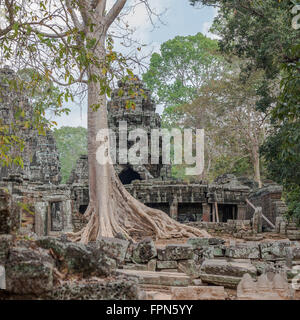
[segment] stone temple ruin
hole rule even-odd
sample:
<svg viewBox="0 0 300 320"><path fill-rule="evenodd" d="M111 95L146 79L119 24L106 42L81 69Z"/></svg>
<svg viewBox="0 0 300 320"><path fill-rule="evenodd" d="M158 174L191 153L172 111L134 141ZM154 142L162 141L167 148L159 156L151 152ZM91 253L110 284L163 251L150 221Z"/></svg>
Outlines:
<svg viewBox="0 0 300 320"><path fill-rule="evenodd" d="M253 216L253 208L246 203L247 198L256 206L261 207L265 219L261 220L261 230L271 228L267 220L277 227L277 231L284 234L288 232L293 240L300 238L299 233L282 220L282 214L286 211L286 206L281 200L282 188L276 185L270 185L256 191L253 182L246 179L239 179L232 175L223 175L210 184L204 181L199 181L190 183L177 180L171 178L171 166L160 164L143 165L114 165L121 181L132 195L148 206L162 210L176 220L213 231L239 234L239 229L248 230L245 234L252 234L251 220ZM86 222L83 216L89 201L87 156L83 155L79 158L66 185L60 184L60 171L59 157L54 138L50 130L44 135L39 135L36 131L29 128L20 130L20 135L25 141L25 147L22 154L24 161L24 169L0 167L0 186L5 188L9 193L1 195L9 200L6 205L13 207L10 211L12 215L10 228L30 230L39 235L53 235L63 232L76 231L82 228ZM109 121L109 127L117 133L117 142L119 121L127 121L128 131L134 128L147 128L149 136L149 146L151 145L150 130L161 128L161 121L159 115L155 113L155 105L148 90L144 88L142 82L138 80L134 82L135 90L143 90L143 95L139 94L134 97L135 109L126 109L126 101L132 99L129 95L129 84L118 83L124 93L121 97L117 88L112 94L112 100L108 103ZM13 115L20 104L25 111L25 117L31 118L33 112L26 97L14 92L2 81L0 113L4 123L10 124L15 122ZM2 69L1 74L6 77L14 77L13 71L7 69ZM26 203L30 207L26 210L17 203ZM1 228L6 228L4 223Z"/></svg>
<svg viewBox="0 0 300 320"><path fill-rule="evenodd" d="M66 184L60 184L59 158L53 135L49 130L44 136L29 128L20 128L19 133L26 143L23 153L24 168L0 168L0 268L0 299L84 299L135 300L139 299L156 300L255 300L259 299L286 300L297 299L300 278L300 232L294 223L286 221L284 217L286 206L281 199L282 187L271 183L258 190L252 181L227 174L218 178L211 184L204 181L188 183L171 178L170 166L157 164L141 166L115 165L121 181L132 195L149 206L163 210L173 218L196 227L207 229L212 238L189 238L183 243L155 243L153 239L147 238L137 243L117 238L103 238L87 244L75 243L68 240L64 233L81 229L86 222L83 216L89 202L87 155L81 155ZM121 98L115 90L108 105L110 128L116 128L120 120L127 120L129 130L138 126L145 128L159 128L161 124L149 91L144 89L145 95L135 97L135 110L126 109L128 86L120 84L125 93ZM2 80L0 112L2 124L14 124L13 110L21 105L25 112L24 118L32 116L32 109L26 97L11 91ZM13 72L5 68L0 75L14 77ZM264 231L270 231L271 238L264 238ZM140 90L143 86L139 81L135 84ZM7 273L4 281L3 270Z"/></svg>

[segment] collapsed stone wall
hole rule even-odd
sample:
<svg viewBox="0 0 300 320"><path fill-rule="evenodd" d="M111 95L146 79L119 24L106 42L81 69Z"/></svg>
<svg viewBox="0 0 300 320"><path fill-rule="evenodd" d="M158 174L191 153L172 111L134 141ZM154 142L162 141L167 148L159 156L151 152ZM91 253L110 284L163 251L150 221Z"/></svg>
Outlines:
<svg viewBox="0 0 300 320"><path fill-rule="evenodd" d="M123 262L127 247L127 242L110 240L87 245L47 237L28 240L18 240L10 235L0 235L0 264L4 266L6 271L6 281L4 290L0 290L0 300L13 299L66 300L138 300L142 292L138 286L136 280L132 277L116 274L116 268Z"/></svg>
<svg viewBox="0 0 300 320"><path fill-rule="evenodd" d="M294 298L295 285L299 285L300 273L300 247L298 242L286 240L282 241L242 243L230 242L229 244L219 238L189 238L185 244L168 244L164 246L155 245L152 239L148 238L136 243L131 243L123 239L111 238L102 238L86 245L68 241L63 235L59 238L45 237L35 237L30 240L18 240L10 235L0 235L0 262L6 269L6 289L0 291L0 299L120 299L140 299L151 295L147 295L140 289L149 286L160 286L170 288L174 299L181 297L180 292L188 291L193 300L199 295L199 299L225 299L224 288L238 289L238 299L245 299L249 294L251 299L263 299L267 296L271 299L285 299L289 300ZM271 277L272 286L266 286L265 275ZM251 288L247 289L247 282L251 281Z"/></svg>

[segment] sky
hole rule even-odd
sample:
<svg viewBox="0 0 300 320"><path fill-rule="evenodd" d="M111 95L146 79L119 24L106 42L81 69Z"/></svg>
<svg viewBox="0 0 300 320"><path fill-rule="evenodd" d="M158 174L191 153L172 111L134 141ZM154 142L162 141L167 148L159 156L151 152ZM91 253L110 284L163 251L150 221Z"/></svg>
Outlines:
<svg viewBox="0 0 300 320"><path fill-rule="evenodd" d="M142 50L152 50L159 52L160 45L164 42L177 36L183 36L194 35L200 31L207 36L214 38L216 37L208 32L216 13L215 9L208 7L197 8L190 6L188 0L149 0L155 11L162 13L161 18L163 24L156 20L155 29L148 18L147 12L143 6L138 6L132 14L127 17L128 24L136 29L135 34L135 38L148 45ZM57 122L58 127L67 126L79 127L77 126L87 127L87 107L86 98L81 101L77 98L75 103L64 105L71 109L71 114L58 117L51 117L51 119Z"/></svg>

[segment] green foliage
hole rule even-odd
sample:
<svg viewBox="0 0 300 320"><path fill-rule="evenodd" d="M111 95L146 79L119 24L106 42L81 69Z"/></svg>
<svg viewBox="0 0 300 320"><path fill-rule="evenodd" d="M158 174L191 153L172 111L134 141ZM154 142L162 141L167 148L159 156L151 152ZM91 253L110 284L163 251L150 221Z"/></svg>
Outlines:
<svg viewBox="0 0 300 320"><path fill-rule="evenodd" d="M267 172L268 172L270 178L284 186L285 192L290 214L294 216L300 221L300 145L300 121L296 122L287 122L273 129L274 132L269 137L261 148L261 153L266 159Z"/></svg>
<svg viewBox="0 0 300 320"><path fill-rule="evenodd" d="M265 78L257 92L261 97L257 104L258 108L271 113L271 120L273 125L270 129L269 136L261 149L267 169L268 176L284 186L290 213L299 218L300 206L300 169L300 125L300 93L300 29L291 28L293 15L291 10L295 5L300 4L299 0L284 1L270 0L239 1L235 0L189 0L192 5L202 4L219 7L218 15L214 22L213 31L221 37L220 48L222 52L233 53L248 60L240 75L245 78L254 70L263 69L265 73ZM281 83L278 87L274 83L271 79Z"/></svg>
<svg viewBox="0 0 300 320"><path fill-rule="evenodd" d="M170 108L185 103L190 102L197 95L197 91L200 86L208 80L215 77L222 63L222 58L218 53L218 45L217 41L206 37L203 34L199 33L194 36L190 36L184 37L178 36L162 44L160 49L161 53L154 53L151 58L150 66L148 70L143 76L143 80L149 89L154 93L158 103Z"/></svg>
<svg viewBox="0 0 300 320"><path fill-rule="evenodd" d="M70 175L71 171L74 167L80 155L87 154L87 130L82 127L62 127L54 130L54 135L59 153L61 167L62 183L66 183Z"/></svg>

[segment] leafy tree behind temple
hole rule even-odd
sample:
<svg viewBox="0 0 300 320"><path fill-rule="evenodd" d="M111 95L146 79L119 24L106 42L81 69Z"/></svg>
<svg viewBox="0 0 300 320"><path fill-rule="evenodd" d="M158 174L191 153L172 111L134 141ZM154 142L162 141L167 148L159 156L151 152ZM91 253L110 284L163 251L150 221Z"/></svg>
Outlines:
<svg viewBox="0 0 300 320"><path fill-rule="evenodd" d="M63 127L54 130L54 135L59 153L61 166L62 183L66 183L70 175L71 171L75 165L80 155L87 154L87 129L82 127Z"/></svg>
<svg viewBox="0 0 300 320"><path fill-rule="evenodd" d="M223 52L232 53L248 59L248 63L241 76L247 76L254 70L261 69L265 70L265 80L257 91L261 97L256 107L271 113L273 126L271 133L261 150L265 158L270 178L284 185L289 206L290 212L300 218L300 189L299 185L300 159L300 137L299 133L300 111L300 29L292 28L292 19L294 15L291 10L295 5L300 4L299 0L284 1L270 0L241 1L231 0L189 0L192 5L201 4L215 6L219 8L218 14L214 22L213 29L221 38L220 47ZM274 88L274 80L280 82L280 86Z"/></svg>
<svg viewBox="0 0 300 320"><path fill-rule="evenodd" d="M196 34L197 35L184 37L178 36L162 44L160 49L161 53L154 53L151 58L150 66L147 72L143 75L143 79L149 89L154 93L157 103L161 104L165 107L171 108L177 105L190 102L197 96L197 92L200 86L217 75L223 63L223 59L218 52L218 42L209 38L200 33Z"/></svg>

